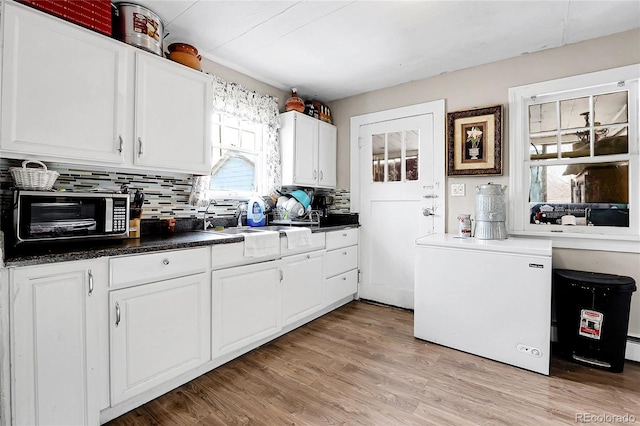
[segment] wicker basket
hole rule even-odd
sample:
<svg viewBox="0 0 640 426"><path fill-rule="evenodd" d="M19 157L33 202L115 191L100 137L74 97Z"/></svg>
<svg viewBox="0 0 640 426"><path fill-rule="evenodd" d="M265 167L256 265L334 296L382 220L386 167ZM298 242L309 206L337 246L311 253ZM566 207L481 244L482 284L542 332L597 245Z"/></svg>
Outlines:
<svg viewBox="0 0 640 426"><path fill-rule="evenodd" d="M22 167L14 167L8 168L11 174L17 188L25 190L51 190L59 174L58 172L47 170L47 166L43 162L32 160L26 160L22 163ZM29 163L38 164L42 168L26 168Z"/></svg>

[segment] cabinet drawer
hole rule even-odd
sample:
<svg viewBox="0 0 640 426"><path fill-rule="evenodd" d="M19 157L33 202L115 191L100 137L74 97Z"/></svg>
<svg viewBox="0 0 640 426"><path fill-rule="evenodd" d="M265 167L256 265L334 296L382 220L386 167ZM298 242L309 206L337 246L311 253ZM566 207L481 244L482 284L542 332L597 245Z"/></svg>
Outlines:
<svg viewBox="0 0 640 426"><path fill-rule="evenodd" d="M331 277L351 270L357 268L358 255L357 246L350 246L344 248L328 251L326 255L325 268L325 277Z"/></svg>
<svg viewBox="0 0 640 426"><path fill-rule="evenodd" d="M114 258L110 260L111 279L110 286L115 288L129 286L204 272L209 269L209 247L195 249L168 251Z"/></svg>
<svg viewBox="0 0 640 426"><path fill-rule="evenodd" d="M358 228L351 228L338 231L332 231L326 233L326 249L331 250L358 244Z"/></svg>
<svg viewBox="0 0 640 426"><path fill-rule="evenodd" d="M355 294L358 290L357 281L358 274L356 269L350 271L325 280L324 305L327 306L344 298Z"/></svg>

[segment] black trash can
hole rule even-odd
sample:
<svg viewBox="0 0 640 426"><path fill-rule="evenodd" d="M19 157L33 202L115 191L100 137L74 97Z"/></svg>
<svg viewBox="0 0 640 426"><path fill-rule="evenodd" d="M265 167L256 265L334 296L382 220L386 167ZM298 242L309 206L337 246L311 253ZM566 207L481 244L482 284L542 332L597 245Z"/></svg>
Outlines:
<svg viewBox="0 0 640 426"><path fill-rule="evenodd" d="M631 296L636 289L635 281L631 277L554 268L553 275L553 292L557 324L557 346L562 356L573 361L616 372L623 372L629 319Z"/></svg>

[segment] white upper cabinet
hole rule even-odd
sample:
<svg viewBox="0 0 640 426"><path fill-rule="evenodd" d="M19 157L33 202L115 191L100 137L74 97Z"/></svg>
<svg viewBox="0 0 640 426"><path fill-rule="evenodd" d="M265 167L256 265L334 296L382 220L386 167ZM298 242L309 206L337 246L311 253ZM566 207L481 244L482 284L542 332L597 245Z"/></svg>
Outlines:
<svg viewBox="0 0 640 426"><path fill-rule="evenodd" d="M211 159L210 123L212 107L212 78L208 75L19 4L6 1L3 31L4 47L2 54L2 86L0 146L1 154L9 158L30 158L91 166L110 166L127 169L205 174L210 173Z"/></svg>
<svg viewBox="0 0 640 426"><path fill-rule="evenodd" d="M136 52L135 121L135 146L134 163L145 168L162 169L200 174L209 174L211 166L210 124L212 103L212 80L208 75L171 62L144 52Z"/></svg>
<svg viewBox="0 0 640 426"><path fill-rule="evenodd" d="M336 188L336 155L337 133L336 127L295 111L281 114L281 123L280 136L282 147L282 185L287 185L326 188Z"/></svg>
<svg viewBox="0 0 640 426"><path fill-rule="evenodd" d="M324 188L335 188L337 183L336 173L337 174L336 164L337 160L337 130L335 126L324 122L318 121L319 128L318 149L318 186Z"/></svg>
<svg viewBox="0 0 640 426"><path fill-rule="evenodd" d="M122 163L124 158L121 145L124 129L124 90L127 55L124 46L106 37L14 3L6 2L4 21L4 48L2 52L2 88L0 148L3 156L20 158L32 154L42 157L62 158L68 161L79 160L118 164Z"/></svg>

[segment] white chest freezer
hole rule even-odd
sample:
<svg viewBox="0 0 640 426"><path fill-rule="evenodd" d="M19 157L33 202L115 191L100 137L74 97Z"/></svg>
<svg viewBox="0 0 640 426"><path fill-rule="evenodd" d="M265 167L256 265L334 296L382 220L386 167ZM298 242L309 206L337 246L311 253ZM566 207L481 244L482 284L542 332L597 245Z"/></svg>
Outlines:
<svg viewBox="0 0 640 426"><path fill-rule="evenodd" d="M551 241L520 238L511 238L504 240L478 240L474 238L460 238L447 234L438 234L419 238L416 242L414 334L417 338L544 374L549 375L550 349L552 255Z"/></svg>

